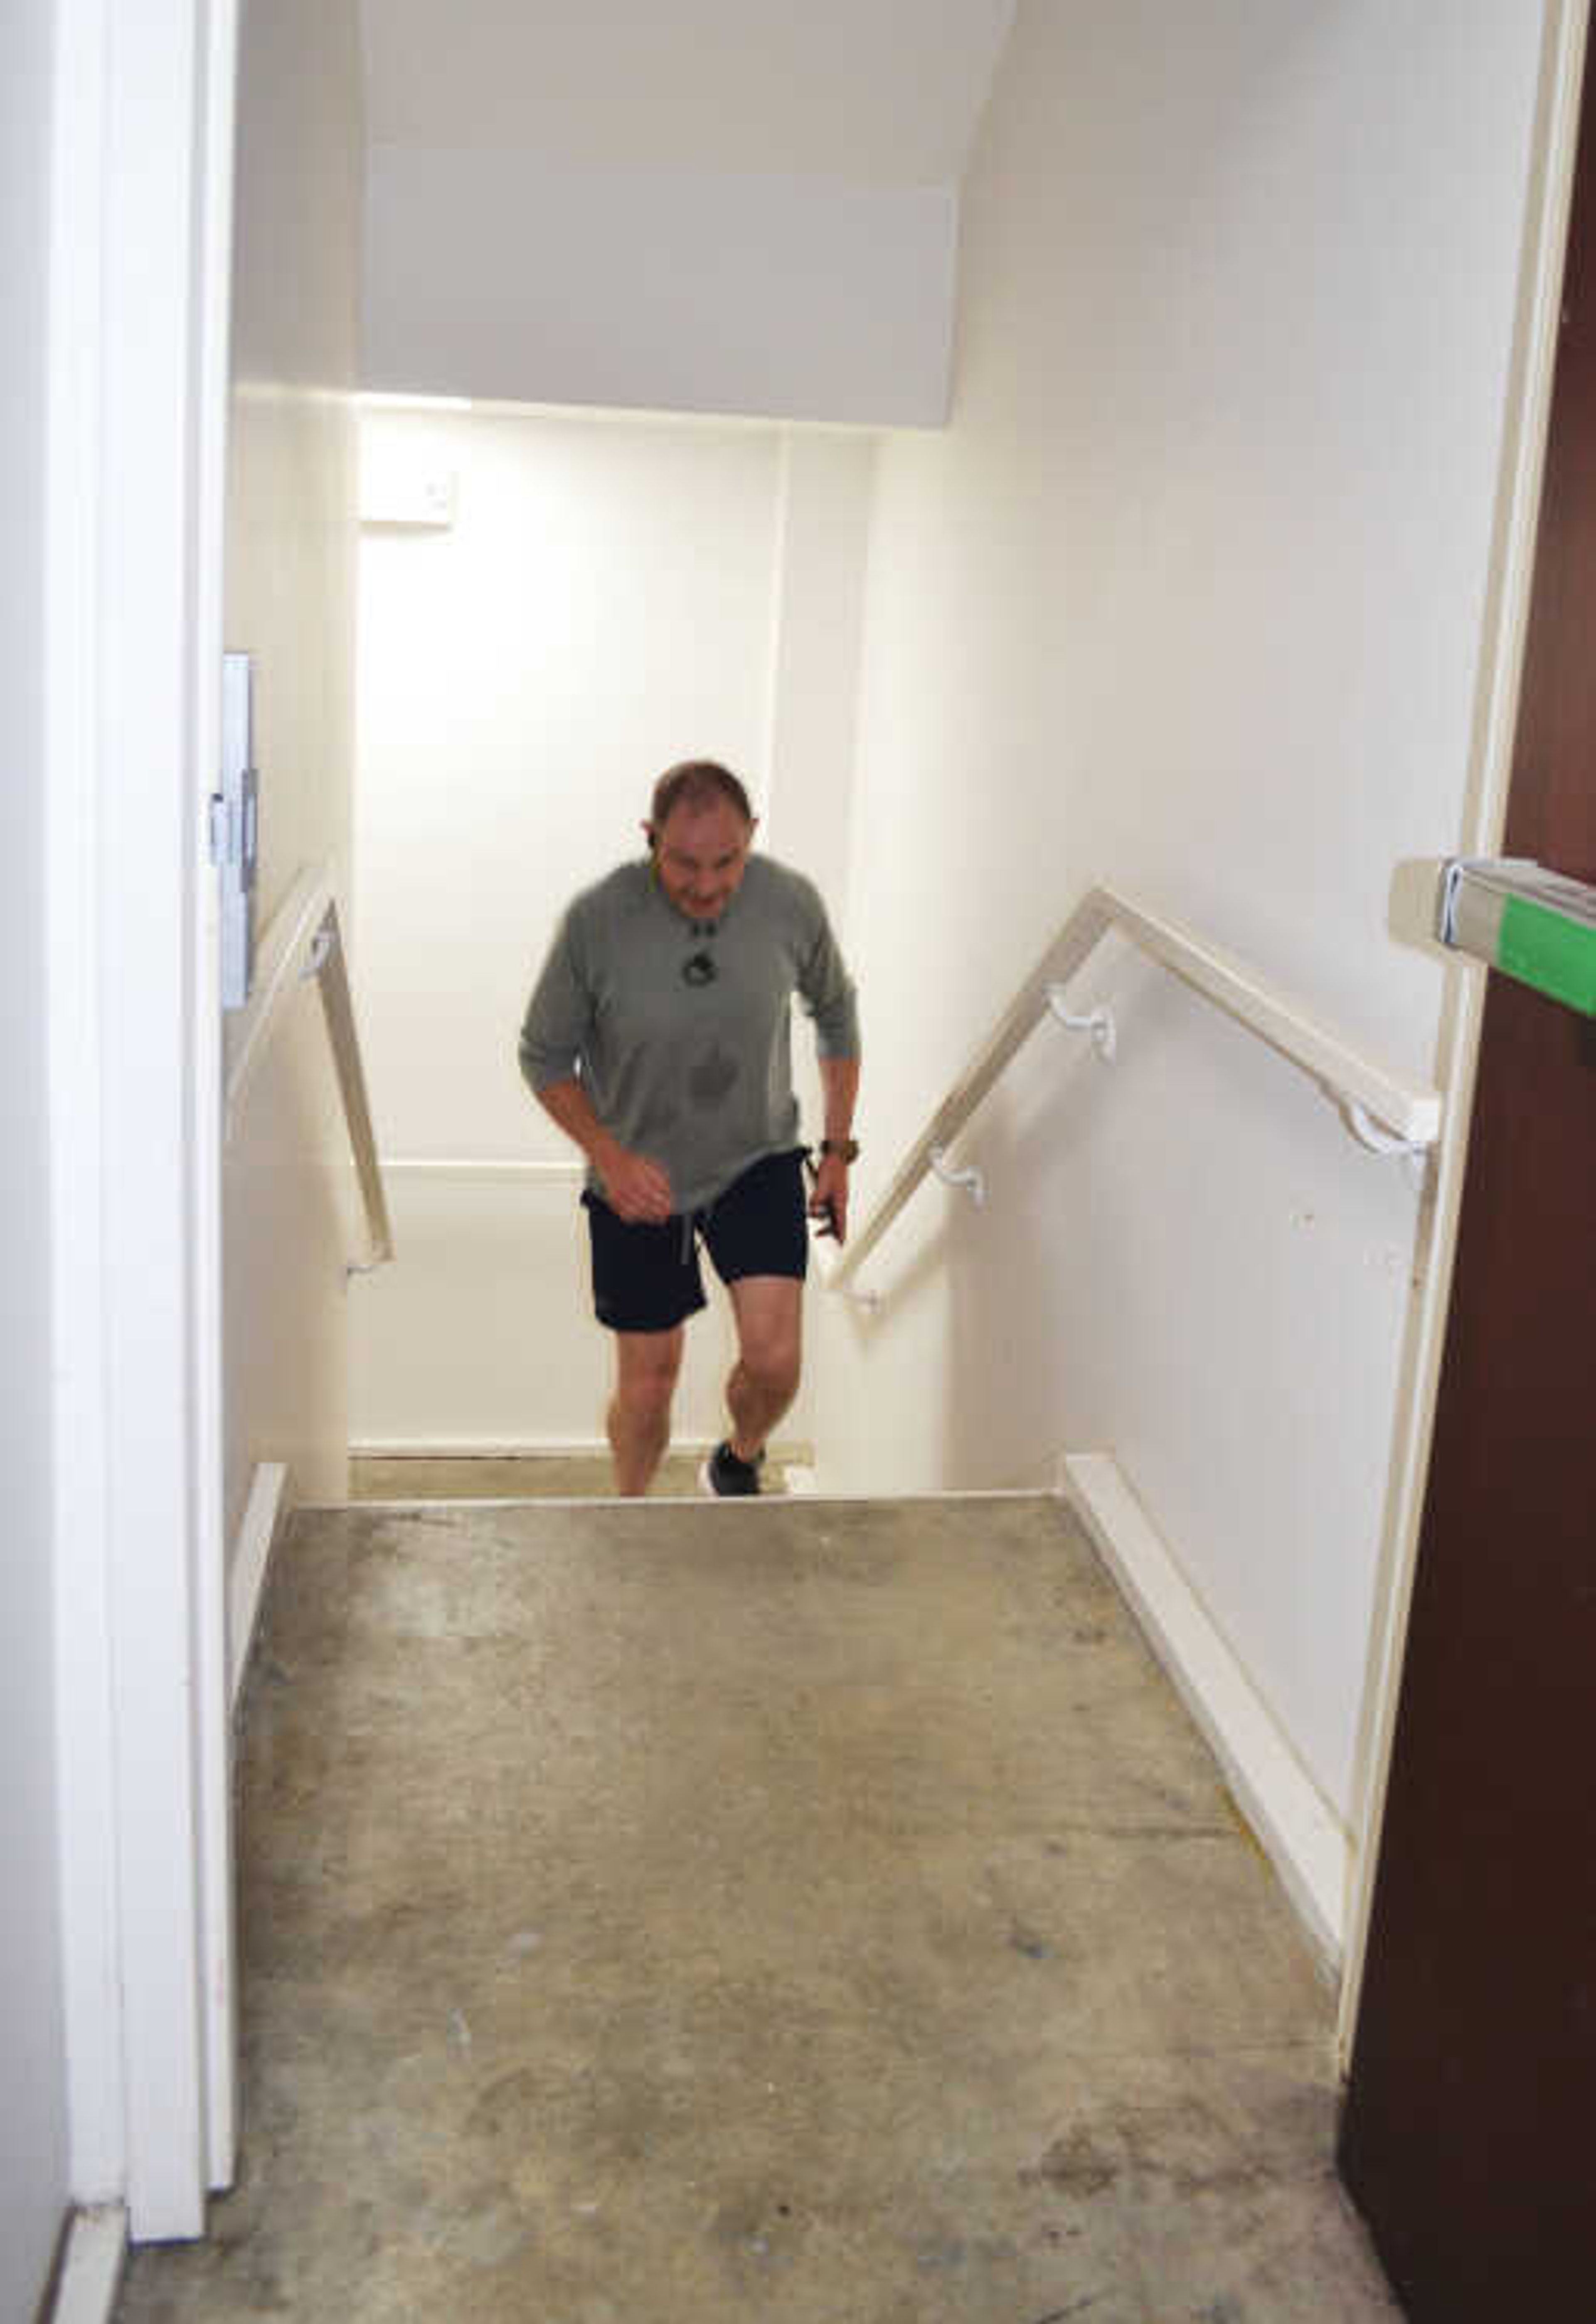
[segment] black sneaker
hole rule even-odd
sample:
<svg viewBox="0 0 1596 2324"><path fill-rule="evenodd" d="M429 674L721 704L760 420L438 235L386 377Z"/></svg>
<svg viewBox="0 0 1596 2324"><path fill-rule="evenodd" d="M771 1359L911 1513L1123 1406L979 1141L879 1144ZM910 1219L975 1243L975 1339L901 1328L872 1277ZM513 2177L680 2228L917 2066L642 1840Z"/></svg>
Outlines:
<svg viewBox="0 0 1596 2324"><path fill-rule="evenodd" d="M744 1462L733 1452L729 1442L723 1440L701 1467L698 1480L701 1489L711 1496L724 1498L758 1496L761 1492L760 1470L764 1459L762 1451L752 1462Z"/></svg>

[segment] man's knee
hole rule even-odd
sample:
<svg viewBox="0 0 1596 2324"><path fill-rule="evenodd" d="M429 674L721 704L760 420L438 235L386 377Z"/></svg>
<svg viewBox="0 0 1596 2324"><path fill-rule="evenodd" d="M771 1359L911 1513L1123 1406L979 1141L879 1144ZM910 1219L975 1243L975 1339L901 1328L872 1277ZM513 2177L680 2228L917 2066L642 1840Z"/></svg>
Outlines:
<svg viewBox="0 0 1596 2324"><path fill-rule="evenodd" d="M663 1334L620 1335L618 1344L617 1398L629 1412L639 1415L661 1416L669 1412L681 1363L682 1336L679 1331Z"/></svg>
<svg viewBox="0 0 1596 2324"><path fill-rule="evenodd" d="M790 1397L797 1392L801 1370L801 1338L796 1328L776 1328L743 1334L740 1352L743 1370L762 1393L770 1397Z"/></svg>

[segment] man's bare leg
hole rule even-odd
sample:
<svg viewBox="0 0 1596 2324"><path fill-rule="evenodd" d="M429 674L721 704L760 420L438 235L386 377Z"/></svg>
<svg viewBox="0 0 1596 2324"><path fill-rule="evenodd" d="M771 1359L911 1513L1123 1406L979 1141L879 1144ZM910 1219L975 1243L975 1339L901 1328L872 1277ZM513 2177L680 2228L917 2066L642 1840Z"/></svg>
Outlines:
<svg viewBox="0 0 1596 2324"><path fill-rule="evenodd" d="M644 1495L669 1441L671 1400L683 1354L685 1326L679 1325L662 1333L616 1333L616 1388L607 1415L608 1434L613 1452L617 1492L628 1498Z"/></svg>
<svg viewBox="0 0 1596 2324"><path fill-rule="evenodd" d="M739 1460L752 1462L763 1449L771 1431L790 1406L798 1388L801 1369L802 1284L788 1277L753 1276L735 1280L728 1286L738 1333L739 1357L727 1380L725 1395L733 1426L729 1446Z"/></svg>

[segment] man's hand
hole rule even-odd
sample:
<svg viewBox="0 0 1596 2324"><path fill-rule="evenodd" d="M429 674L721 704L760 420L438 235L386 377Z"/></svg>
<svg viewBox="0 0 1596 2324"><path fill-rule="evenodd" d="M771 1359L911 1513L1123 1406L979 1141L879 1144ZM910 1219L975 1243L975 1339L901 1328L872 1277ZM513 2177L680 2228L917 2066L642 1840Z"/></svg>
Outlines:
<svg viewBox="0 0 1596 2324"><path fill-rule="evenodd" d="M581 1084L575 1079L541 1085L535 1093L540 1103L558 1127L582 1148L600 1180L609 1206L627 1223L660 1222L671 1214L674 1197L667 1174L658 1164L623 1147L601 1124Z"/></svg>
<svg viewBox="0 0 1596 2324"><path fill-rule="evenodd" d="M660 1223L670 1216L673 1209L672 1191L668 1176L657 1163L609 1139L593 1157L609 1206L627 1223Z"/></svg>
<svg viewBox="0 0 1596 2324"><path fill-rule="evenodd" d="M821 1155L815 1176L813 1189L807 1206L810 1216L825 1222L821 1228L822 1236L834 1235L840 1244L846 1240L849 1167L840 1155Z"/></svg>

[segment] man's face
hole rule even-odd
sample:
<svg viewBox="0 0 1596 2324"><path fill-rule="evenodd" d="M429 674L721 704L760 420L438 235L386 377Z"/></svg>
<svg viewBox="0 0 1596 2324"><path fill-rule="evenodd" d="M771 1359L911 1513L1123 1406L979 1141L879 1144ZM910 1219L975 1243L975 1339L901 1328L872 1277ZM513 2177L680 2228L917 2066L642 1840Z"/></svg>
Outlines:
<svg viewBox="0 0 1596 2324"><path fill-rule="evenodd" d="M679 805L653 833L655 864L660 883L670 902L689 919L709 921L718 918L743 878L753 829L729 801L722 799L706 806Z"/></svg>

